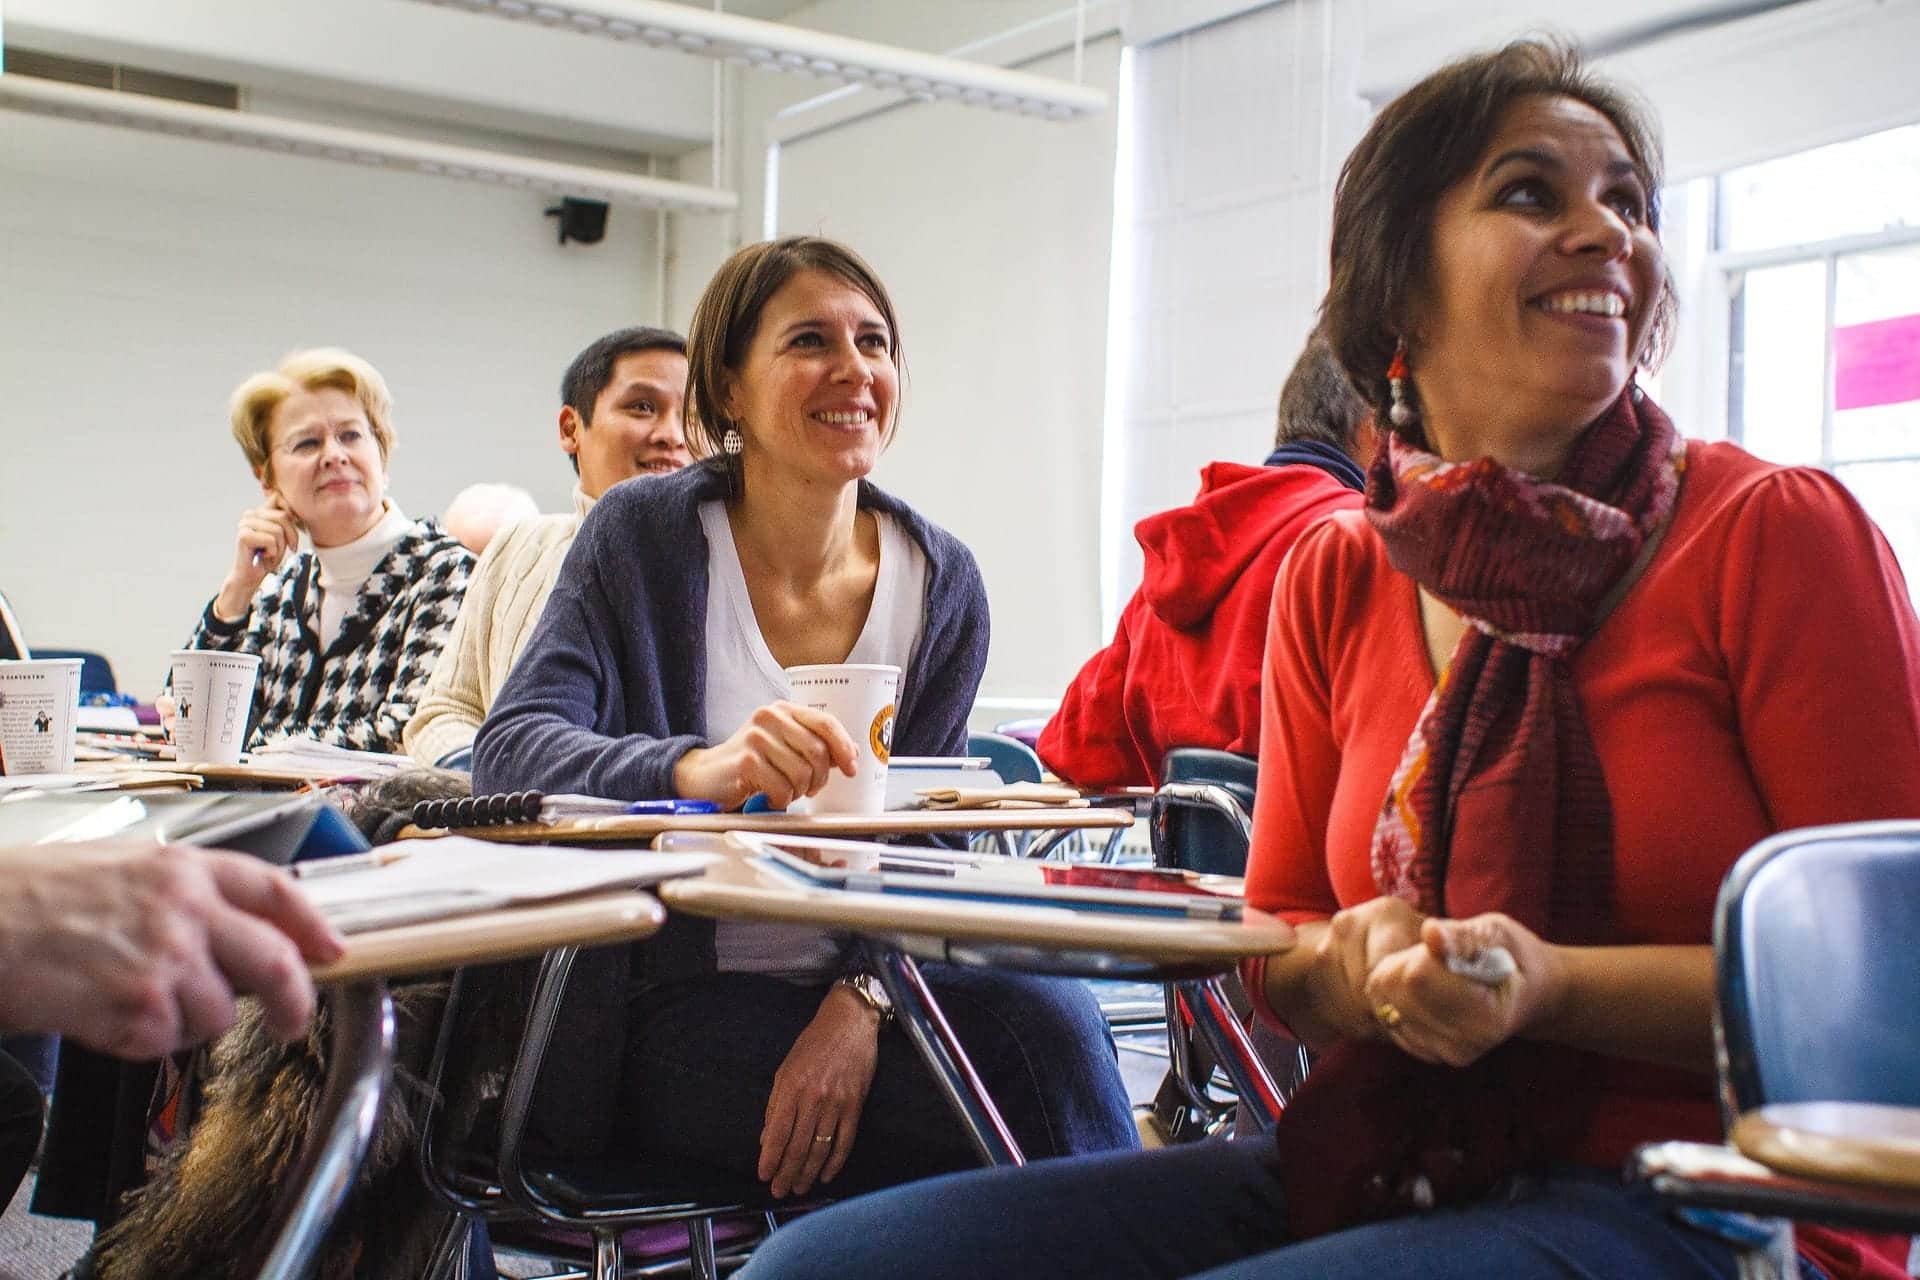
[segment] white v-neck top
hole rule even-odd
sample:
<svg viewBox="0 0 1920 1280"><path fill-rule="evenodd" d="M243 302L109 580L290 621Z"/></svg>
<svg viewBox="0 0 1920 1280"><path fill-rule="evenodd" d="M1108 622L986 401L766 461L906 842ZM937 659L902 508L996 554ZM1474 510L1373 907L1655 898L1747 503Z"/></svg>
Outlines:
<svg viewBox="0 0 1920 1280"><path fill-rule="evenodd" d="M758 707L791 696L787 678L768 647L758 625L723 502L703 502L697 509L708 544L708 587L704 633L706 649L705 736L713 744L732 736ZM867 619L845 662L895 665L907 671L921 644L929 563L919 545L886 513L874 512L880 535L880 563ZM720 921L715 925L718 969L765 973L795 981L815 981L838 972L840 945L830 934L805 927Z"/></svg>

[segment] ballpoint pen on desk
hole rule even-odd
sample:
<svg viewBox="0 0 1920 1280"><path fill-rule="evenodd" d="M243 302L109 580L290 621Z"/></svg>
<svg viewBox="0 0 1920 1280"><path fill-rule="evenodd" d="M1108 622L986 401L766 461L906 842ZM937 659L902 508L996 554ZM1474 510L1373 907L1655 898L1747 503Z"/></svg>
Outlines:
<svg viewBox="0 0 1920 1280"><path fill-rule="evenodd" d="M294 864L291 869L296 878L309 879L356 871L377 869L401 861L408 856L408 851L388 849L318 859Z"/></svg>

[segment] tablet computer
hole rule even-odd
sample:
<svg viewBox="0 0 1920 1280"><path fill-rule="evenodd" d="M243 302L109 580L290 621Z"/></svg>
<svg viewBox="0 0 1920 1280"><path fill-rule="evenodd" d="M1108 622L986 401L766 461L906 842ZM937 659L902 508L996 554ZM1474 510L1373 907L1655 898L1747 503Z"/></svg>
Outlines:
<svg viewBox="0 0 1920 1280"><path fill-rule="evenodd" d="M819 837L732 832L727 841L795 879L812 886L866 892L916 894L941 898L1203 919L1234 920L1243 916L1244 898L1208 884L1208 878L1182 871L998 857L964 852Z"/></svg>

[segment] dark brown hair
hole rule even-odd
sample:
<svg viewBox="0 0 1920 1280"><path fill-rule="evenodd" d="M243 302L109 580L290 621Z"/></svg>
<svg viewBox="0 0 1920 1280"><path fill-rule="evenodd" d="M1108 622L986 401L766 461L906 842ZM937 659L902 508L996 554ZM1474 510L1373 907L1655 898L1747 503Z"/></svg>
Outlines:
<svg viewBox="0 0 1920 1280"><path fill-rule="evenodd" d="M826 238L797 236L751 244L735 252L717 271L697 302L688 333L689 378L685 409L689 447L697 456L722 454L722 437L732 423L725 410L727 378L739 370L768 302L791 278L805 270L818 270L836 277L863 293L882 315L887 329L889 356L905 375L896 314L890 298L874 271L851 249ZM882 443L890 443L898 418L885 425Z"/></svg>
<svg viewBox="0 0 1920 1280"><path fill-rule="evenodd" d="M1617 130L1647 189L1649 227L1658 232L1662 157L1652 114L1624 90L1591 74L1573 44L1537 37L1451 63L1413 86L1383 109L1344 163L1336 189L1332 227L1330 286L1322 308L1323 324L1335 356L1384 427L1390 403L1386 371L1414 304L1429 278L1434 214L1442 194L1473 172L1514 102L1533 95L1563 96L1584 103L1608 119ZM1664 280L1638 360L1652 368L1664 357L1677 304L1670 276Z"/></svg>
<svg viewBox="0 0 1920 1280"><path fill-rule="evenodd" d="M1314 330L1284 384L1277 404L1275 448L1293 441L1316 440L1352 454L1357 430L1369 416L1368 407L1355 393L1346 375L1334 359L1323 332Z"/></svg>

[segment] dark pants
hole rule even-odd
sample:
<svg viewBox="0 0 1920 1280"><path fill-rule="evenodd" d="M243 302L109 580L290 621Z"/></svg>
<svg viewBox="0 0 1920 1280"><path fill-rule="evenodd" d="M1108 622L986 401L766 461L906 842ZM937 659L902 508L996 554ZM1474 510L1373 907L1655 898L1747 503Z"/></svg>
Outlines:
<svg viewBox="0 0 1920 1280"><path fill-rule="evenodd" d="M1586 1171L1513 1181L1505 1194L1462 1208L1403 1218L1291 1244L1270 1139L1257 1138L1055 1162L1023 1169L974 1170L897 1188L809 1214L783 1227L761 1246L739 1280L844 1280L848 1277L911 1275L914 1280L973 1280L1044 1276L1051 1280L1478 1280L1733 1280L1737 1266L1727 1244L1675 1222L1650 1196L1623 1188L1615 1176Z"/></svg>
<svg viewBox="0 0 1920 1280"><path fill-rule="evenodd" d="M648 989L635 999L617 1138L650 1155L680 1157L753 1177L774 1073L820 1005L825 989L747 973L719 973ZM1017 1141L1030 1158L1137 1148L1137 1135L1108 1029L1088 988L1079 982L928 964L925 979ZM978 1155L903 1029L891 1024L881 1032L877 1065L850 1158L828 1193L841 1195L979 1164Z"/></svg>
<svg viewBox="0 0 1920 1280"><path fill-rule="evenodd" d="M9 1205L22 1182L40 1144L44 1118L43 1094L33 1075L10 1055L0 1052L0 1210Z"/></svg>

